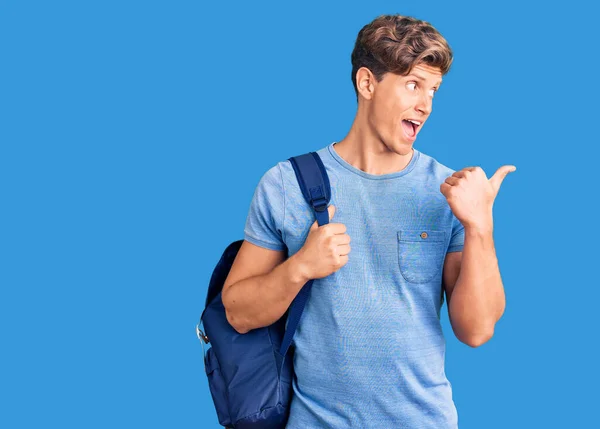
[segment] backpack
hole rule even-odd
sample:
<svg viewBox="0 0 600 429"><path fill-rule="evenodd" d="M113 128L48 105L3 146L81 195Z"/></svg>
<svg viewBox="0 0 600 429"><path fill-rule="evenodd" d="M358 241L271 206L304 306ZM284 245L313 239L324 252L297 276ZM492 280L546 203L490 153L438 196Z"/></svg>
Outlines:
<svg viewBox="0 0 600 429"><path fill-rule="evenodd" d="M211 276L204 309L195 331L203 347L203 359L209 387L219 422L223 426L239 429L284 429L288 419L292 394L293 360L294 348L290 346L313 284L312 278L304 285L284 315L270 326L254 329L244 334L239 333L228 323L221 297L222 288L243 240L238 240L230 244L224 251ZM329 223L328 205L331 197L330 183L324 166L316 151L289 158L306 201L311 206L319 227ZM204 354L204 343L212 345ZM202 323L204 330L200 329Z"/></svg>

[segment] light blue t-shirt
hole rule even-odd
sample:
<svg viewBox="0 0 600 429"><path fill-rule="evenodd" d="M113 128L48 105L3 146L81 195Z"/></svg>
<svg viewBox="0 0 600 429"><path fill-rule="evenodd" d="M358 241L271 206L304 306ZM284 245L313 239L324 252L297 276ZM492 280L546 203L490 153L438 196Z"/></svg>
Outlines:
<svg viewBox="0 0 600 429"><path fill-rule="evenodd" d="M317 151L328 173L332 195L330 203L337 207L332 222L344 224L352 241L348 263L335 273L315 281L295 336L293 397L287 429L357 428L456 429L458 419L450 384L445 373L445 344L440 321L440 309L443 303L442 270L446 253L463 250L464 228L454 215L439 187L454 171L414 148L412 160L402 171L381 175L368 174L346 162L334 149L335 142ZM260 180L253 197L245 227L245 240L268 249L287 250L290 257L301 248L315 219L312 210L303 197L290 161L284 160L268 170Z"/></svg>

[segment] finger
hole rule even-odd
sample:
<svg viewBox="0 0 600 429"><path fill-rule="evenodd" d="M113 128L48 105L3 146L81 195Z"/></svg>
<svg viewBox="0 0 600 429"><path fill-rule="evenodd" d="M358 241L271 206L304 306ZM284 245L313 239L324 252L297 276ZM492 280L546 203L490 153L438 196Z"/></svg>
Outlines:
<svg viewBox="0 0 600 429"><path fill-rule="evenodd" d="M452 186L445 182L443 182L440 186L440 192L446 196L446 195Z"/></svg>
<svg viewBox="0 0 600 429"><path fill-rule="evenodd" d="M336 234L333 239L333 242L337 245L342 245L349 244L351 241L350 236L346 234ZM342 224L337 224L340 225L344 225Z"/></svg>
<svg viewBox="0 0 600 429"><path fill-rule="evenodd" d="M340 223L329 223L329 224L325 226L329 229L329 231L336 235L341 234L345 234L346 230L346 226L344 224Z"/></svg>
<svg viewBox="0 0 600 429"><path fill-rule="evenodd" d="M347 255L350 253L351 249L350 245L346 244L342 245L339 245L337 249L338 249L338 254L341 256Z"/></svg>
<svg viewBox="0 0 600 429"><path fill-rule="evenodd" d="M495 173L489 180L489 181L496 192L498 191L502 182L508 174L508 173L516 171L516 166L512 165L504 165L498 169Z"/></svg>
<svg viewBox="0 0 600 429"><path fill-rule="evenodd" d="M458 185L460 181L460 178L452 176L449 177L445 179L445 183L446 183L450 185Z"/></svg>
<svg viewBox="0 0 600 429"><path fill-rule="evenodd" d="M335 213L336 209L334 205L329 205L331 206L328 206L329 219L330 221L333 217Z"/></svg>
<svg viewBox="0 0 600 429"><path fill-rule="evenodd" d="M453 177L459 177L457 178L465 177L465 171L461 170L462 171L457 171L452 174Z"/></svg>
<svg viewBox="0 0 600 429"><path fill-rule="evenodd" d="M444 196L448 197L448 193L452 187L451 185L445 182L443 182L440 186L440 191Z"/></svg>

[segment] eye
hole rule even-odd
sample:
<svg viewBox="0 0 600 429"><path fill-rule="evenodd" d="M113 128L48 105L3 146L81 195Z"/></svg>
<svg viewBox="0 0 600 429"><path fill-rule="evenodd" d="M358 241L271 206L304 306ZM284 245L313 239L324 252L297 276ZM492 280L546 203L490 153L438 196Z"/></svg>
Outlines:
<svg viewBox="0 0 600 429"><path fill-rule="evenodd" d="M416 82L409 82L408 85L412 85L416 86Z"/></svg>

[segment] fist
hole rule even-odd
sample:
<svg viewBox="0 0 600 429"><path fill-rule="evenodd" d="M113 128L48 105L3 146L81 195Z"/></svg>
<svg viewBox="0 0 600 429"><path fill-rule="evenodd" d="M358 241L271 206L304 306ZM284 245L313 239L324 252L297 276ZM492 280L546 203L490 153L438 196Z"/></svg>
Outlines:
<svg viewBox="0 0 600 429"><path fill-rule="evenodd" d="M302 247L298 252L298 257L309 279L317 279L325 277L338 270L348 262L348 256L350 252L350 238L346 231L345 225L341 223L329 223L319 227L316 220L311 226L306 241ZM327 207L330 222L335 213L335 206L331 205Z"/></svg>
<svg viewBox="0 0 600 429"><path fill-rule="evenodd" d="M440 191L446 198L449 205L453 213L460 222L466 227L474 227L487 228L491 227L492 221L492 207L502 182L508 173L515 171L517 167L510 165L504 165L498 169L494 175L488 180L486 175L481 167L467 167L454 173L441 184Z"/></svg>

